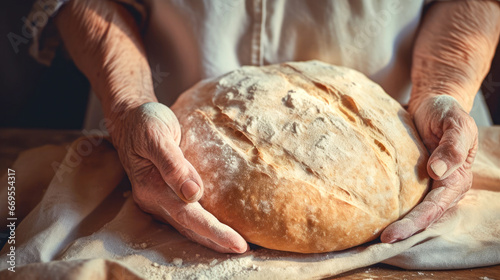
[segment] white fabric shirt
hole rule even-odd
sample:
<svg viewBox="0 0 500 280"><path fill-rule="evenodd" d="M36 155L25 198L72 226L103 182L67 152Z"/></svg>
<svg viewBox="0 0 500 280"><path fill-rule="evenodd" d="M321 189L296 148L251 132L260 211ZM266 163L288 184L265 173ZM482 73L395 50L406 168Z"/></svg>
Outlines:
<svg viewBox="0 0 500 280"><path fill-rule="evenodd" d="M245 65L266 65L289 61L303 61L317 59L328 63L350 67L363 73L384 88L387 93L404 105L409 101L411 55L414 41L426 2L422 0L407 1L399 0L338 0L334 1L320 0L309 1L299 0L152 0L148 1L128 0L118 0L139 15L139 24L143 29L145 43L152 70L155 92L160 102L170 106L182 92L200 80L218 76ZM97 98L92 94L87 114L85 128L97 127L103 117ZM51 51L40 47L39 38L44 25L35 29L35 39L31 50L33 55L41 61L47 63L53 55ZM481 121L476 117L477 122L488 124L484 101L473 110L484 114ZM45 1L54 3L54 14L64 1Z"/></svg>
<svg viewBox="0 0 500 280"><path fill-rule="evenodd" d="M303 61L315 59L333 64L346 66L360 71L382 86L385 90L403 104L408 101L409 72L412 46L421 16L424 1L383 0L377 1L346 0L328 1L318 0L314 1L292 0L270 1L263 0L245 1L168 1L160 0L152 2L149 17L149 23L145 35L145 43L153 60L152 69L170 73L171 78L157 84L156 92L163 103L172 103L171 92L174 96L201 79L218 76L244 65L264 65L290 61Z"/></svg>

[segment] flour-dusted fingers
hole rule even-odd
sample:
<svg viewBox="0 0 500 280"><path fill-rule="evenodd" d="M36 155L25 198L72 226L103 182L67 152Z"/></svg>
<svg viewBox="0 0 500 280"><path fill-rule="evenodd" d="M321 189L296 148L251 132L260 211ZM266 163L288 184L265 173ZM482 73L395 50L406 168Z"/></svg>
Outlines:
<svg viewBox="0 0 500 280"><path fill-rule="evenodd" d="M437 131L442 135L439 140L437 147L433 150L428 162L428 173L434 180L441 180L446 178L456 170L462 166L469 170L477 153L478 139L478 129L472 117L463 110L458 103L450 97L444 96L439 99L434 103L440 103L444 99L449 102L444 106L451 108L442 112L443 118L438 121L434 121L437 125ZM435 124L430 125L435 127Z"/></svg>
<svg viewBox="0 0 500 280"><path fill-rule="evenodd" d="M444 179L454 172L460 167L464 165L471 166L477 150L477 127L474 134L474 132L456 127L458 128L452 128L445 130L438 147L433 152L428 162L428 173L434 180Z"/></svg>
<svg viewBox="0 0 500 280"><path fill-rule="evenodd" d="M178 229L180 233L195 240L203 245L220 252L245 253L248 249L248 245L242 236L228 226L220 222L217 218L207 211L197 202L188 204L180 200L172 192L169 196L167 191L167 194L163 196L156 201L160 210L160 215L167 221L175 220L171 224Z"/></svg>
<svg viewBox="0 0 500 280"><path fill-rule="evenodd" d="M402 219L388 226L381 235L381 241L390 243L405 239L426 228L441 217L445 211L456 204L470 188L472 183L472 174L471 169L477 150L477 127L471 116L464 110L462 105L454 97L447 95L437 95L423 99L414 111L413 115L416 126L423 141L431 154L427 163L427 173L433 179L432 188L423 201L412 210Z"/></svg>
<svg viewBox="0 0 500 280"><path fill-rule="evenodd" d="M192 240L218 252L225 253L243 253L249 250L248 244L238 233L228 226L222 223L216 218L202 207L199 203L183 204L180 209L166 209L171 207L163 207L163 219L176 228L182 234ZM173 216L177 217L174 220Z"/></svg>
<svg viewBox="0 0 500 280"><path fill-rule="evenodd" d="M203 193L203 185L200 176L194 168L185 158L177 144L168 138L163 141L158 141L157 146L154 151L150 155L150 159L154 164L162 176L162 177L165 182L180 198L186 202L194 202L199 200Z"/></svg>
<svg viewBox="0 0 500 280"><path fill-rule="evenodd" d="M442 216L446 210L456 205L469 189L472 183L472 173L470 169L462 166L445 179L438 181L434 181L432 189L426 196L424 200L413 209L402 219L388 226L383 232L381 236L381 241L385 243L391 243L405 239L425 229Z"/></svg>
<svg viewBox="0 0 500 280"><path fill-rule="evenodd" d="M156 220L165 222L169 224L175 228L178 232L192 241L200 244L206 247L221 253L235 253L233 250L223 247L207 238L203 236L198 234L191 230L185 228L178 223L171 217L167 214L161 216L152 214Z"/></svg>
<svg viewBox="0 0 500 280"><path fill-rule="evenodd" d="M186 202L194 202L199 200L203 193L203 184L199 175L193 166L185 159L183 154L179 147L180 137L180 129L179 124L175 115L168 107L160 103L150 102L140 106L135 117L140 127L131 132L138 135L138 143L143 147L137 147L137 151L140 156L151 161L157 168L164 181L180 198Z"/></svg>
<svg viewBox="0 0 500 280"><path fill-rule="evenodd" d="M180 233L205 246L220 252L229 253L243 253L248 249L248 245L241 235L228 226L223 224L201 206L198 202L188 203L184 202L165 182L156 167L152 163L150 165L142 169L131 178L132 188L134 199L140 208L144 211L151 214L156 218L162 221L167 222L176 228Z"/></svg>

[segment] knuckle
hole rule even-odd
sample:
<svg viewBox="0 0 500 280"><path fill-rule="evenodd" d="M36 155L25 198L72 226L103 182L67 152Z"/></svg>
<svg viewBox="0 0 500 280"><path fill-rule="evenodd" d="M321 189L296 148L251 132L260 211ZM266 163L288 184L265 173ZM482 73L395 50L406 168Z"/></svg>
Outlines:
<svg viewBox="0 0 500 280"><path fill-rule="evenodd" d="M435 204L436 210L436 217L435 215L434 220L442 216L443 214L446 210L444 206L440 204Z"/></svg>
<svg viewBox="0 0 500 280"><path fill-rule="evenodd" d="M182 180L185 175L189 173L184 164L183 158L179 158L176 156L174 156L174 153L170 151L169 147L160 147L158 145L154 152L151 153L151 160L155 166L162 175L164 179L170 183L177 183Z"/></svg>
<svg viewBox="0 0 500 280"><path fill-rule="evenodd" d="M462 112L451 115L445 117L443 124L445 129L450 129L455 131L455 133L464 137L476 136L478 131L477 125L472 117L466 111L460 111Z"/></svg>
<svg viewBox="0 0 500 280"><path fill-rule="evenodd" d="M451 143L448 145L446 145L446 150L450 157L454 158L455 157L463 158L463 148L457 143Z"/></svg>
<svg viewBox="0 0 500 280"><path fill-rule="evenodd" d="M429 201L430 207L428 208L432 209L432 211L428 211L428 215L429 215L426 220L428 223L432 223L432 221L434 221L438 218L442 216L446 209L446 207L443 203L434 201Z"/></svg>
<svg viewBox="0 0 500 280"><path fill-rule="evenodd" d="M155 123L150 121L148 121L143 124L143 129L146 136L150 139L156 137L156 133L157 127Z"/></svg>
<svg viewBox="0 0 500 280"><path fill-rule="evenodd" d="M439 152L439 156L445 158L453 164L456 164L460 162L464 161L467 156L468 155L467 150L465 150L461 144L457 143L454 141L447 141L447 142L440 144L441 148Z"/></svg>
<svg viewBox="0 0 500 280"><path fill-rule="evenodd" d="M180 207L182 208L178 209L172 213L171 212L171 217L178 223L184 227L187 228L189 228L188 215L188 213L185 207Z"/></svg>
<svg viewBox="0 0 500 280"><path fill-rule="evenodd" d="M165 177L167 177L171 180L177 182L179 182L182 178L185 172L184 171L183 165L179 162L178 161L174 161L171 159L164 159L158 168L161 168L161 171Z"/></svg>
<svg viewBox="0 0 500 280"><path fill-rule="evenodd" d="M443 128L446 130L458 130L458 132L461 128L459 124L459 120L460 118L453 115L450 115L449 113L445 115L443 121Z"/></svg>
<svg viewBox="0 0 500 280"><path fill-rule="evenodd" d="M147 144L151 151L151 153L155 151L151 149L158 149L158 146L162 144L165 140L166 135L165 135L155 122L147 122L149 123L145 124L145 128L143 134L145 144Z"/></svg>

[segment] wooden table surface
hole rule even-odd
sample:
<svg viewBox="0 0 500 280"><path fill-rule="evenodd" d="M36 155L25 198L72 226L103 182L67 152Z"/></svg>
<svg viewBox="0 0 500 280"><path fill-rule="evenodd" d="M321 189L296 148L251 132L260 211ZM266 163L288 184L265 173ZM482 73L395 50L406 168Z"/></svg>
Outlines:
<svg viewBox="0 0 500 280"><path fill-rule="evenodd" d="M365 268L361 268L337 276L330 279L355 280L382 279L406 279L410 280L415 279L453 279L462 280L470 279L489 280L491 279L500 280L500 265L480 268L458 270L436 271L411 271L401 269L387 265L379 264ZM48 144L64 144L74 140L82 134L78 131L72 130L50 130L28 129L4 129L0 128L0 170L2 174L16 158L18 153L24 150L35 147Z"/></svg>

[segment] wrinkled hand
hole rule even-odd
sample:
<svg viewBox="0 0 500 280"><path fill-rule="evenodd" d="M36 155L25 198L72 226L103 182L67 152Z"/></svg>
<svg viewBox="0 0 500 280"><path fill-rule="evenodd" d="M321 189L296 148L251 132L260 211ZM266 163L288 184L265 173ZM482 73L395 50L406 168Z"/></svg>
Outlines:
<svg viewBox="0 0 500 280"><path fill-rule="evenodd" d="M381 236L382 242L390 243L405 239L426 228L442 216L445 211L457 204L470 188L472 183L472 173L471 168L477 151L478 141L478 133L476 124L470 116L452 96L442 95L428 98L419 104L413 115L416 126L425 145L431 153L427 166L427 172L433 180L431 191L426 195L425 199L412 210L402 219L393 223L385 229Z"/></svg>
<svg viewBox="0 0 500 280"><path fill-rule="evenodd" d="M134 199L141 209L152 214L158 219L169 223L185 236L205 246L220 252L229 253L244 253L248 248L246 241L234 230L220 222L197 202L203 194L203 184L199 175L192 165L186 160L179 146L181 135L179 123L172 111L167 107L159 103L147 103L128 112L126 116L114 126L111 134L123 165L128 175L132 185Z"/></svg>

